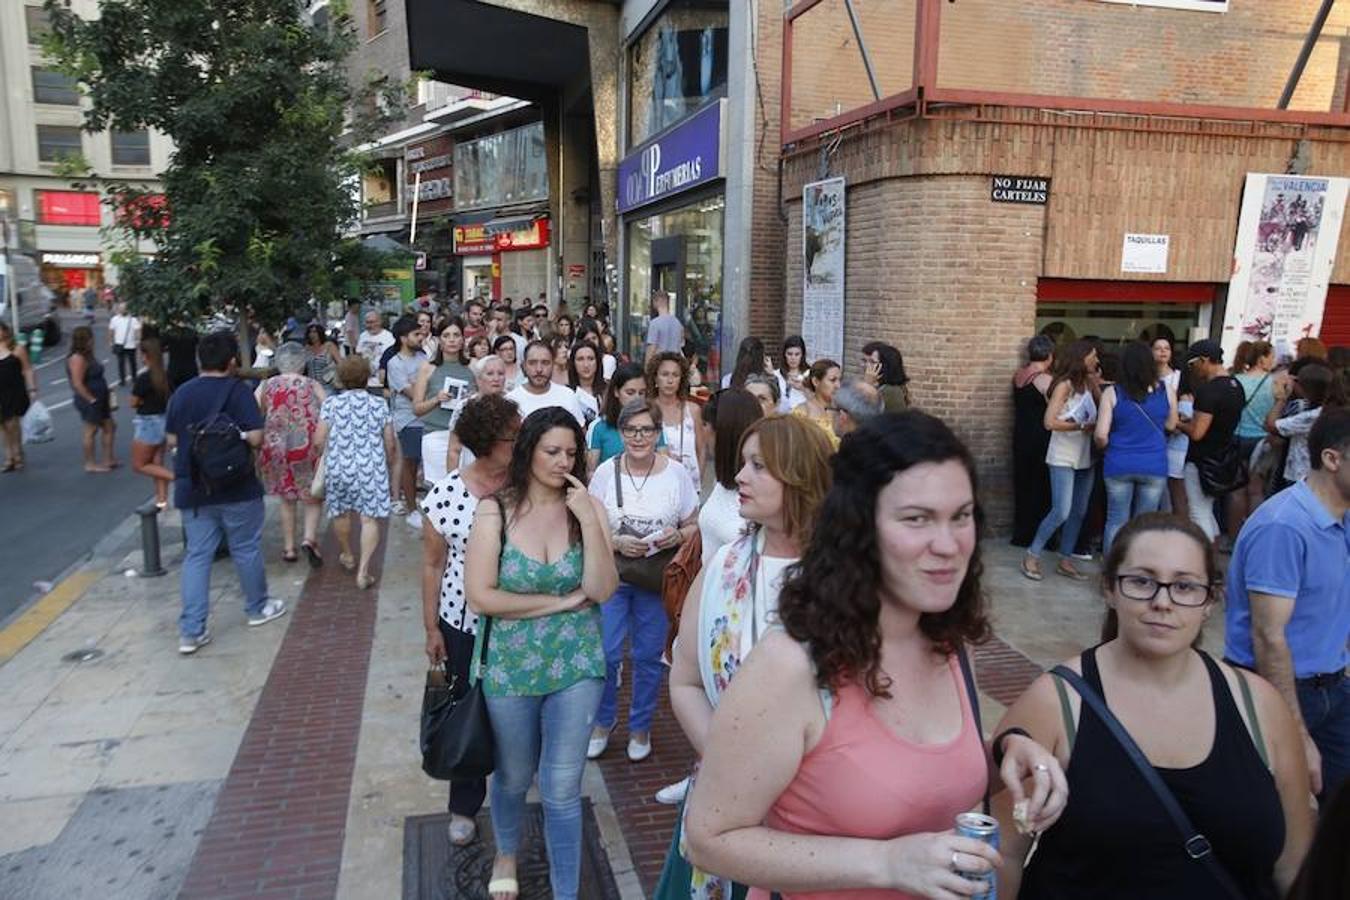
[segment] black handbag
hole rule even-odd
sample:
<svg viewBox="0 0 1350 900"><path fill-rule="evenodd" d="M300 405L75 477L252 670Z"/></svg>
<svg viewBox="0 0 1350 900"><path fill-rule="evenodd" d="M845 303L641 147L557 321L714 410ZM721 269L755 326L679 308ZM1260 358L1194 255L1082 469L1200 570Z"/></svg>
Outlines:
<svg viewBox="0 0 1350 900"><path fill-rule="evenodd" d="M1216 454L1195 460L1200 483L1204 494L1213 497L1227 495L1245 487L1249 481L1248 461L1240 451L1235 431L1223 449ZM1264 378L1253 393L1253 399L1265 381ZM1249 398L1242 407L1243 412L1251 402Z"/></svg>
<svg viewBox="0 0 1350 900"><path fill-rule="evenodd" d="M428 672L421 713L420 744L423 771L430 777L440 780L484 778L494 770L495 741L481 679L471 679L467 688L450 674L447 660L440 669L433 669ZM492 620L485 616L480 618L482 637L478 658L480 671L486 665ZM501 541L504 549L506 541L506 512L499 502L501 513Z"/></svg>
<svg viewBox="0 0 1350 900"><path fill-rule="evenodd" d="M661 594L663 589L665 569L673 560L680 548L676 545L651 555L635 558L615 552L614 557L619 578L621 582L651 593ZM622 465L622 454L614 458L615 474L615 498L621 517L623 516ZM622 522L616 534L642 538L647 536L635 533Z"/></svg>
<svg viewBox="0 0 1350 900"><path fill-rule="evenodd" d="M423 771L430 777L440 780L484 778L494 770L495 743L481 680L472 680L467 687L452 676L447 665L428 671L421 713L420 744ZM491 618L482 619L483 635L479 663L485 666L491 627Z"/></svg>

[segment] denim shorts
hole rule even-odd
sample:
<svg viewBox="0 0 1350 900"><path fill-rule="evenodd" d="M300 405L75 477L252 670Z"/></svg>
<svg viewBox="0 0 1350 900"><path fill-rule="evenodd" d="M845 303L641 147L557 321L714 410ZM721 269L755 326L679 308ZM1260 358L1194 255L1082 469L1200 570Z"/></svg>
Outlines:
<svg viewBox="0 0 1350 900"><path fill-rule="evenodd" d="M407 460L414 461L420 461L422 457L421 446L424 428L419 426L407 426L397 432L402 457Z"/></svg>
<svg viewBox="0 0 1350 900"><path fill-rule="evenodd" d="M164 443L166 430L165 426L166 418L165 414L143 415L138 414L133 417L134 441L145 444L158 446Z"/></svg>

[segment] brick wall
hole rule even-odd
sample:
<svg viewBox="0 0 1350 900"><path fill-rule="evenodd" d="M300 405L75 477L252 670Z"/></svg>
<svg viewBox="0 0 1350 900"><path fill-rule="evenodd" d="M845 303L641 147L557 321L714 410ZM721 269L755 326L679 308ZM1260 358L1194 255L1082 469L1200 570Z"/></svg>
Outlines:
<svg viewBox="0 0 1350 900"><path fill-rule="evenodd" d="M1215 14L1077 0L964 0L940 4L939 87L1019 93L1273 108L1321 0L1235 0L1227 13ZM858 106L872 98L843 0L826 0L794 21L791 124L800 127ZM884 97L911 86L915 0L864 0L855 4ZM1333 11L1310 60L1290 108L1340 112L1345 106L1350 50L1350 7L1340 3Z"/></svg>
<svg viewBox="0 0 1350 900"><path fill-rule="evenodd" d="M1017 362L1021 346L1034 329L1036 274L1040 267L1044 211L1043 207L989 203L986 176L923 176L880 180L851 187L846 194L845 369L856 374L858 347L872 339L885 340L901 349L911 381L912 397L918 406L943 418L960 434L975 454L982 481L981 497L995 529L1005 530L1012 514L1008 465L1011 418L1008 379ZM801 320L801 256L792 245L787 252L787 321ZM801 235L801 203L790 203L788 234Z"/></svg>
<svg viewBox="0 0 1350 900"><path fill-rule="evenodd" d="M938 83L940 87L1252 107L1273 108L1321 0L1236 0L1226 13L1216 14L1075 0L1038 0L1010 3L1005 0L964 0L941 4L942 37L940 42ZM1302 79L1291 109L1331 110L1341 59L1346 53L1350 6L1336 5Z"/></svg>
<svg viewBox="0 0 1350 900"><path fill-rule="evenodd" d="M784 337L784 278L782 249L786 233L779 202L778 163L781 140L778 111L780 102L782 27L781 9L773 2L759 2L756 26L755 70L751 72L759 84L754 111L755 165L752 183L751 221L747 224L753 237L750 255L749 334L760 337L773 346ZM745 227L737 223L727 221L726 228ZM725 362L728 371L733 359Z"/></svg>

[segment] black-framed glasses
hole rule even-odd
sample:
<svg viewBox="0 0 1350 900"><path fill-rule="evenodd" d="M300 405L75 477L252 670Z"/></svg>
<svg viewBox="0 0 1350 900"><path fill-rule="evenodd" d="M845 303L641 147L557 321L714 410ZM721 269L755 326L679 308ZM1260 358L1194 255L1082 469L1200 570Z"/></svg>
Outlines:
<svg viewBox="0 0 1350 900"><path fill-rule="evenodd" d="M654 426L626 426L620 430L623 436L631 438L649 438L655 435L660 429Z"/></svg>
<svg viewBox="0 0 1350 900"><path fill-rule="evenodd" d="M1136 574L1116 576L1117 589L1121 595L1129 599L1144 602L1152 602L1160 590L1166 589L1172 604L1184 607L1199 607L1204 605L1210 600L1217 585L1205 582L1182 580L1170 582L1161 582L1149 576Z"/></svg>

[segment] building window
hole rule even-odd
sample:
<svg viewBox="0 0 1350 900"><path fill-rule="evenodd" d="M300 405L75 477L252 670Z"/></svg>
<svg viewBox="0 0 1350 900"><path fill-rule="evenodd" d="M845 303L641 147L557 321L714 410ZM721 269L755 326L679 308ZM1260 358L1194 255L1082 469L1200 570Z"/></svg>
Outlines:
<svg viewBox="0 0 1350 900"><path fill-rule="evenodd" d="M123 166L150 166L150 151L148 131L141 130L132 132L115 131L111 132L112 154L112 161L114 165Z"/></svg>
<svg viewBox="0 0 1350 900"><path fill-rule="evenodd" d="M373 38L387 30L387 0L367 0L368 36Z"/></svg>
<svg viewBox="0 0 1350 900"><path fill-rule="evenodd" d="M81 129L75 126L37 125L38 153L39 160L43 162L58 162L65 158L79 156L82 152Z"/></svg>
<svg viewBox="0 0 1350 900"><path fill-rule="evenodd" d="M55 70L37 67L32 67L31 72L34 102L39 103L62 105L79 105L80 94L75 80L65 74Z"/></svg>
<svg viewBox="0 0 1350 900"><path fill-rule="evenodd" d="M728 3L709 0L675 0L646 31L631 44L628 51L629 111L629 146L634 146L696 111L713 99L725 95L727 83L729 10Z"/></svg>
<svg viewBox="0 0 1350 900"><path fill-rule="evenodd" d="M28 41L30 45L39 45L50 32L50 19L44 8L40 6L25 6L24 10Z"/></svg>
<svg viewBox="0 0 1350 900"><path fill-rule="evenodd" d="M99 194L92 192L66 191L40 191L35 191L38 223L52 225L100 226L100 201Z"/></svg>

